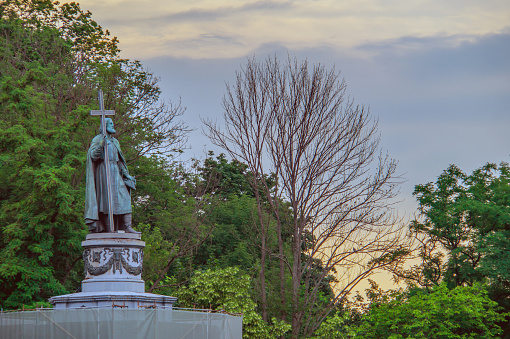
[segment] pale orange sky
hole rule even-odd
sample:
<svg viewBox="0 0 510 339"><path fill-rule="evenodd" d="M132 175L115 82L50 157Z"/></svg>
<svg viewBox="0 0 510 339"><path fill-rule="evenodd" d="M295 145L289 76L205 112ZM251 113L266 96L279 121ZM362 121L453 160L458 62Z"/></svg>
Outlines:
<svg viewBox="0 0 510 339"><path fill-rule="evenodd" d="M327 45L335 49L348 49L362 44L404 37L455 36L451 43L463 41L473 36L502 32L510 23L510 1L504 0L384 0L359 0L355 1L321 0L298 0L294 1L274 0L259 1L247 0L108 0L80 0L81 8L91 10L95 19L120 39L120 46L125 57L139 59L162 56L201 58L229 58L247 55L264 44L281 44L290 49L310 48Z"/></svg>

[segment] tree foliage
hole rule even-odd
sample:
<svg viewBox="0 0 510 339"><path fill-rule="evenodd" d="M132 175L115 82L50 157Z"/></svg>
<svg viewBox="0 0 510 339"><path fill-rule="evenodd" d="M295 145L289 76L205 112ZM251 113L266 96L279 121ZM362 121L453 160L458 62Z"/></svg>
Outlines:
<svg viewBox="0 0 510 339"><path fill-rule="evenodd" d="M453 164L441 174L436 182L416 186L415 192L420 206L421 218L412 223L412 228L422 243L420 256L423 262L410 270L400 272L399 276L410 282L418 283L424 286L432 286L444 280L450 288L457 286L471 285L478 281L489 281L491 288L499 287L502 294L510 281L510 277L506 268L510 266L510 253L507 240L510 230L510 168L505 162L500 165L488 164L468 175Z"/></svg>
<svg viewBox="0 0 510 339"><path fill-rule="evenodd" d="M367 338L414 338L418 339L441 338L498 338L502 331L497 323L505 318L505 315L499 313L497 303L491 300L483 286L458 286L450 291L445 284L440 284L429 291L421 290L413 295L407 294L402 294L388 302L373 303L367 314L363 318L359 326L355 329L356 337Z"/></svg>
<svg viewBox="0 0 510 339"><path fill-rule="evenodd" d="M211 269L204 271L197 271L193 277L188 287L184 287L176 291L176 295L179 299L180 306L202 309L210 309L232 313L242 314L243 318L243 338L278 338L290 329L290 325L281 322L276 319L272 319L273 324L269 325L263 321L262 317L256 311L257 306L250 293L251 287L250 277L245 274L241 274L238 268L234 267L229 267L221 269Z"/></svg>
<svg viewBox="0 0 510 339"><path fill-rule="evenodd" d="M88 144L98 130L98 121L89 116L89 110L97 108L96 95L98 86L105 92L107 108L116 110L115 123L135 138L119 137L129 162L143 155L148 156L131 170L136 175L149 177L162 166L157 157L160 151L172 151L185 131L184 125L172 122L183 111L180 106L168 106L159 100L160 91L157 85L157 79L144 69L140 63L118 58L117 40L90 18L92 13L82 11L77 3L65 4L44 0L8 1L0 3L0 180L0 282L2 286L0 293L1 307L14 308L44 300L51 296L76 291L81 280L81 242L86 232L83 220L84 163ZM140 196L150 195L148 190L135 191Z"/></svg>
<svg viewBox="0 0 510 339"><path fill-rule="evenodd" d="M1 91L0 176L2 182L0 222L2 234L0 249L1 260L0 269L0 280L2 284L2 303L4 307L15 307L23 303L30 303L33 299L40 300L64 292L67 279L78 260L80 250L79 242L84 233L80 224L81 214L78 205L84 200L79 197L79 169L84 163L84 157L80 155L83 145L73 138L86 112L80 105L67 105L72 100L62 100L58 87L71 87L70 91L66 90L65 95L71 97L81 89L72 89L73 76L66 72L73 69L70 65L73 59L70 44L60 37L58 30L52 27L28 27L19 19L5 20L5 2L2 6L3 19L1 23L2 48L0 87ZM69 121L64 112L71 118L77 118L74 123L64 123ZM81 104L81 94L76 94L75 100Z"/></svg>

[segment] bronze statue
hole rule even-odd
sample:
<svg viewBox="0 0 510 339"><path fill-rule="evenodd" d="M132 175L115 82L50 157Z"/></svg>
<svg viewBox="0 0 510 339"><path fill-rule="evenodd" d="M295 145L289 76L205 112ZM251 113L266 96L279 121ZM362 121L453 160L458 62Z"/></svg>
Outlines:
<svg viewBox="0 0 510 339"><path fill-rule="evenodd" d="M102 91L99 96L100 99L101 111L90 111L94 115L102 115L102 133L93 138L87 154L86 173L85 220L90 232L114 232L120 230L130 233L139 233L132 228L132 212L130 191L135 189L136 182L135 178L129 175L125 159L120 148L119 142L112 135L116 133L112 119L105 118L105 114L114 115L114 111L104 111L102 100Z"/></svg>

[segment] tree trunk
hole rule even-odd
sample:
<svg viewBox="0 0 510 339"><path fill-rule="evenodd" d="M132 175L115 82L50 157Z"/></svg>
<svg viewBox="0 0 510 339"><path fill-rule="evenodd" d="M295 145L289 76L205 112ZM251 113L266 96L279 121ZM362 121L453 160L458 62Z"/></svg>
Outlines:
<svg viewBox="0 0 510 339"><path fill-rule="evenodd" d="M301 275L301 246L299 226L294 225L293 254L293 260L292 283L292 338L297 339L299 334L300 327L300 318L301 318L299 314L300 310L299 303L299 294Z"/></svg>
<svg viewBox="0 0 510 339"><path fill-rule="evenodd" d="M278 247L279 261L279 267L280 289L280 295L281 301L280 308L281 306L280 316L280 320L284 321L286 317L286 295L285 290L286 292L285 283L285 264L284 259L283 246L282 229L281 222L278 217L277 224Z"/></svg>
<svg viewBox="0 0 510 339"><path fill-rule="evenodd" d="M260 226L261 234L261 266L259 275L261 292L261 305L262 317L265 322L267 322L267 296L266 291L265 272L266 250L267 252L266 243L266 231L265 226L259 193L257 188L255 191Z"/></svg>

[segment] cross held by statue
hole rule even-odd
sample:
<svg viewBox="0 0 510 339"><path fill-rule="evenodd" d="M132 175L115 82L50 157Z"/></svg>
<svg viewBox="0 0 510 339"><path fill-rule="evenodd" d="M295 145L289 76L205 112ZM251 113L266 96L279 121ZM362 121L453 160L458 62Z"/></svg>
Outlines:
<svg viewBox="0 0 510 339"><path fill-rule="evenodd" d="M98 99L100 107L100 110L92 110L91 109L90 114L94 116L101 116L102 130L103 135L106 135L105 125L105 121L104 120L106 116L115 115L115 111L113 110L105 110L104 107L103 94L102 90L98 90Z"/></svg>

